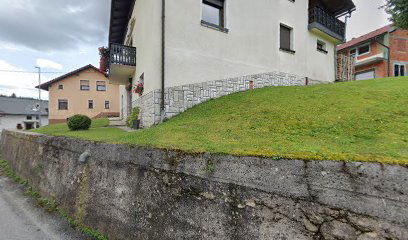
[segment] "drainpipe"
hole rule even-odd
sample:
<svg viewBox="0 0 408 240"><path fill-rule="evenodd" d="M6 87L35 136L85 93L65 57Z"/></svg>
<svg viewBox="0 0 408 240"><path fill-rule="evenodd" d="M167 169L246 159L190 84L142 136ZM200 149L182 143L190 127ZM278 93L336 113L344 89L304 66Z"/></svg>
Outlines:
<svg viewBox="0 0 408 240"><path fill-rule="evenodd" d="M391 52L390 54L390 48L391 47L387 46L378 40L377 36L375 39L375 43L376 42L382 46L387 49L387 65L388 63L387 70L387 76L390 77L390 67L391 63L390 56Z"/></svg>
<svg viewBox="0 0 408 240"><path fill-rule="evenodd" d="M162 117L164 117L165 103L165 98L164 100L165 94L164 92L165 88L165 0L162 0L162 27L161 31L162 29L161 35L162 33L162 51L161 68L162 73L161 78L161 105Z"/></svg>

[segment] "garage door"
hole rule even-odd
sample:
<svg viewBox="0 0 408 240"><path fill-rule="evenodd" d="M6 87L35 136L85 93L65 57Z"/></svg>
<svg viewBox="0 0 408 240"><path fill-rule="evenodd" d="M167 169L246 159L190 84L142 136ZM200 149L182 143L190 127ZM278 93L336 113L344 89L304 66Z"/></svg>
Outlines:
<svg viewBox="0 0 408 240"><path fill-rule="evenodd" d="M372 71L361 73L357 73L356 76L356 80L364 80L371 79L375 78L375 72L374 70Z"/></svg>

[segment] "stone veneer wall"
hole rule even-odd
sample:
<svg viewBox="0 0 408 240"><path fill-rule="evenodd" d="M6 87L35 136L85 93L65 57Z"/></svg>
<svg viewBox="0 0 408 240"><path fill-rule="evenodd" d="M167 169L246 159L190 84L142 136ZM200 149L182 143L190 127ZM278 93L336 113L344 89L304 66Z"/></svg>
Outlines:
<svg viewBox="0 0 408 240"><path fill-rule="evenodd" d="M165 88L165 110L163 116L162 115L160 107L161 97L161 88L148 93L133 102L133 106L138 106L141 110L140 116L142 127L148 127L159 123L165 118L170 118L196 105L204 102L210 99L218 98L232 93L249 90L251 79L254 83L254 88L259 88L275 86L298 86L306 84L306 78L291 74L279 72L269 72L271 73L266 73L239 77L193 84ZM318 81L309 81L309 83L314 84L318 83Z"/></svg>
<svg viewBox="0 0 408 240"><path fill-rule="evenodd" d="M55 200L68 214L87 226L100 230L111 239L166 240L192 239L197 240L283 240L408 240L408 167L373 163L322 161L279 160L263 158L208 154L189 154L176 151L92 142L62 137L56 137L4 130L0 142L0 151L18 175L29 181L30 186L47 198ZM91 156L84 163L78 160L85 151Z"/></svg>

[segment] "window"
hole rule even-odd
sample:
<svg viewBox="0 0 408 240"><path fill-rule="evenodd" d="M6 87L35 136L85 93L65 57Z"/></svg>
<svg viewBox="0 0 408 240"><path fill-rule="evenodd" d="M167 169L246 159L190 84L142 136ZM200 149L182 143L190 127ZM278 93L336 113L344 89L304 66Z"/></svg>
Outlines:
<svg viewBox="0 0 408 240"><path fill-rule="evenodd" d="M60 84L59 83L58 88L59 90L63 90L64 89L64 85Z"/></svg>
<svg viewBox="0 0 408 240"><path fill-rule="evenodd" d="M370 51L370 45L368 42L368 44L361 46L357 48L358 56L364 55L369 53Z"/></svg>
<svg viewBox="0 0 408 240"><path fill-rule="evenodd" d="M105 109L110 109L110 102L109 101L105 101Z"/></svg>
<svg viewBox="0 0 408 240"><path fill-rule="evenodd" d="M358 50L354 49L351 49L349 53L351 57L352 56L355 57L356 55L356 51Z"/></svg>
<svg viewBox="0 0 408 240"><path fill-rule="evenodd" d="M80 90L87 91L91 90L90 89L89 80L80 80Z"/></svg>
<svg viewBox="0 0 408 240"><path fill-rule="evenodd" d="M104 81L97 81L97 91L106 91L106 82Z"/></svg>
<svg viewBox="0 0 408 240"><path fill-rule="evenodd" d="M327 54L328 52L326 49L326 43L322 41L318 40L317 41L317 50Z"/></svg>
<svg viewBox="0 0 408 240"><path fill-rule="evenodd" d="M94 107L94 105L93 100L88 100L88 107L89 109L93 109Z"/></svg>
<svg viewBox="0 0 408 240"><path fill-rule="evenodd" d="M395 64L394 67L394 76L397 77L401 76L405 76L405 65L401 64Z"/></svg>
<svg viewBox="0 0 408 240"><path fill-rule="evenodd" d="M47 109L46 107L45 110L48 114L49 110L48 107Z"/></svg>
<svg viewBox="0 0 408 240"><path fill-rule="evenodd" d="M202 21L208 24L213 25L220 28L224 28L225 23L224 18L224 0L203 0L202 9Z"/></svg>
<svg viewBox="0 0 408 240"><path fill-rule="evenodd" d="M39 116L37 114L36 116L36 120L39 120Z"/></svg>
<svg viewBox="0 0 408 240"><path fill-rule="evenodd" d="M32 120L32 116L26 116L27 121L28 120Z"/></svg>
<svg viewBox="0 0 408 240"><path fill-rule="evenodd" d="M291 53L295 53L294 52L292 48L292 31L293 29L287 26L281 24L280 27L280 49Z"/></svg>
<svg viewBox="0 0 408 240"><path fill-rule="evenodd" d="M68 110L68 100L58 100L58 109L61 110Z"/></svg>

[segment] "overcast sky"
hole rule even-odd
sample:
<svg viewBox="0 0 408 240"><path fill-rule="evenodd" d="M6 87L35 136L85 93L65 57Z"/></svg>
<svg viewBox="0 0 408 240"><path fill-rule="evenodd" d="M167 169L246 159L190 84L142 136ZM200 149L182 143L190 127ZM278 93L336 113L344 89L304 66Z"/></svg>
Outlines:
<svg viewBox="0 0 408 240"><path fill-rule="evenodd" d="M34 88L38 81L37 75L33 73L6 73L1 70L26 71L36 71L35 66L41 66L43 71L54 72L67 72L91 63L98 67L98 47L107 45L109 24L110 0L0 0L0 26L0 94L9 95L14 92L19 96L37 97L38 93ZM377 8L383 4L383 0L354 0L357 6L357 10L349 21L347 30L349 39L379 28L387 24L387 17L382 9ZM43 74L43 82L54 78L61 74ZM48 97L47 92L43 92L43 96Z"/></svg>

